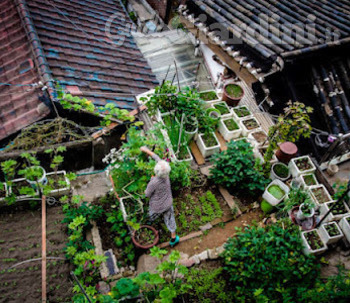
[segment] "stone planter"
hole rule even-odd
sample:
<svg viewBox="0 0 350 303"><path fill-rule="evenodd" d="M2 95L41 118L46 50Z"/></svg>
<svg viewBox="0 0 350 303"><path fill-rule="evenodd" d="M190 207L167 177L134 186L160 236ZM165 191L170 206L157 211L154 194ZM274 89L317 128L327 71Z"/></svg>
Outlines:
<svg viewBox="0 0 350 303"><path fill-rule="evenodd" d="M198 147L200 151L204 158L206 158L212 155L217 152L220 152L220 144L214 132L212 133L210 133L214 136L216 143L215 145L207 147L204 142L202 136L203 138L204 134L199 134L196 141Z"/></svg>
<svg viewBox="0 0 350 303"><path fill-rule="evenodd" d="M289 179L291 175L289 170L288 166L281 162L277 162L272 165L270 175L270 179L273 180L277 179L283 182L284 182ZM288 175L284 177L285 176L282 176L278 175L278 166L283 166L287 171L288 169Z"/></svg>
<svg viewBox="0 0 350 303"><path fill-rule="evenodd" d="M211 104L211 107L214 108L220 112L220 116L223 120L223 118L228 118L232 116L232 113L230 108L229 108L225 102L220 101ZM223 112L225 113L222 113Z"/></svg>
<svg viewBox="0 0 350 303"><path fill-rule="evenodd" d="M304 250L303 250L305 254L312 254L316 255L321 254L327 250L328 249L327 245L323 242L321 237L317 229L311 229L313 230L305 231L301 232L301 236L304 248ZM311 247L305 235L309 234L307 233L313 233L314 235L315 231L317 233L316 238L319 240L320 244L322 243L319 248L315 249L311 248Z"/></svg>
<svg viewBox="0 0 350 303"><path fill-rule="evenodd" d="M131 216L143 213L143 204L140 199L135 199L132 195L121 198L120 199L120 206L123 217L123 218L125 222L130 221L129 219ZM130 205L126 205L129 203L133 203L132 208L133 206L135 210L136 211L132 212L129 211L130 207Z"/></svg>
<svg viewBox="0 0 350 303"><path fill-rule="evenodd" d="M268 145L267 137L268 139L268 137L266 132L262 130L259 130L249 133L247 137L250 142L252 142L252 145L258 147L267 147Z"/></svg>
<svg viewBox="0 0 350 303"><path fill-rule="evenodd" d="M343 202L340 202L341 206L343 210L342 212L338 212L335 210L329 213L325 220L327 222L338 220L339 220L348 215L349 215L349 209L347 205ZM320 207L320 214L322 218L330 209L334 204L334 203L338 203L336 201L333 201L322 204Z"/></svg>
<svg viewBox="0 0 350 303"><path fill-rule="evenodd" d="M218 126L219 131L222 135L225 140L228 141L232 139L238 138L241 135L242 131L241 127L240 127L239 123L234 120L233 117L229 117L225 119L221 119L219 122L219 128ZM234 121L238 128L234 130L229 130L226 124L230 120ZM226 121L226 123L224 122Z"/></svg>
<svg viewBox="0 0 350 303"><path fill-rule="evenodd" d="M252 113L247 107L248 106L243 105L242 106L238 106L233 108L232 110L232 114L236 120L237 121L245 119L254 117Z"/></svg>
<svg viewBox="0 0 350 303"><path fill-rule="evenodd" d="M279 180L273 180L266 188L262 196L263 199L267 201L270 205L275 206L277 206L285 197L289 192L289 187L281 181ZM279 188L281 195L279 196L277 196L270 192L272 188L272 187ZM284 191L284 195L283 193Z"/></svg>
<svg viewBox="0 0 350 303"><path fill-rule="evenodd" d="M222 100L226 102L229 106L237 106L244 95L244 91L242 87L239 85L235 83L228 83L224 85L223 92ZM241 90L241 94L238 96L236 96L230 95L228 91L226 90L231 86L235 86L239 89Z"/></svg>
<svg viewBox="0 0 350 303"><path fill-rule="evenodd" d="M327 171L327 172L329 176L334 176L337 172L338 174L339 169L338 165L334 164L329 164L326 171Z"/></svg>
<svg viewBox="0 0 350 303"><path fill-rule="evenodd" d="M63 175L66 183L67 183L67 186L63 188L53 189L48 196L54 197L65 196L63 195L68 195L70 191L70 182L66 177L66 171L62 170L57 172L57 175ZM49 178L50 180L50 176L54 176L56 174L53 172L49 172L51 173L47 173L48 180Z"/></svg>
<svg viewBox="0 0 350 303"><path fill-rule="evenodd" d="M350 241L350 215L346 215L348 216L344 216L339 222L339 225L342 230L344 235L348 241L349 243Z"/></svg>
<svg viewBox="0 0 350 303"><path fill-rule="evenodd" d="M318 185L318 182L316 178L315 174L303 174L297 179L299 179L302 186L302 187L306 189L312 186L314 186ZM314 183L312 184L310 184L310 182ZM310 180L312 181L308 181L309 180Z"/></svg>
<svg viewBox="0 0 350 303"><path fill-rule="evenodd" d="M242 130L242 135L244 136L248 136L249 133L259 130L260 132L261 128L261 127L259 123L256 118L252 117L254 118L249 118L241 120L240 119L240 123ZM249 126L248 123L251 123L255 125L253 126Z"/></svg>
<svg viewBox="0 0 350 303"><path fill-rule="evenodd" d="M321 184L321 185L312 186L308 187L308 192L309 190L310 195L317 205L321 205L324 203L329 202L333 200L324 185ZM323 192L322 199L325 199L321 201L319 197L318 199L315 193L316 190L321 191Z"/></svg>
<svg viewBox="0 0 350 303"><path fill-rule="evenodd" d="M289 166L292 176L296 178L300 176L301 174L305 174L314 173L316 170L316 168L311 159L309 156L302 156L300 157L291 159L289 163ZM299 168L301 167L297 165L300 161L304 161L304 163L307 163L307 167L305 168Z"/></svg>
<svg viewBox="0 0 350 303"><path fill-rule="evenodd" d="M343 233L336 222L328 222L330 223L325 223L320 226L318 230L321 238L324 243L328 245L337 242L344 236ZM330 235L329 231L327 230L330 226L332 228L339 234L335 235Z"/></svg>

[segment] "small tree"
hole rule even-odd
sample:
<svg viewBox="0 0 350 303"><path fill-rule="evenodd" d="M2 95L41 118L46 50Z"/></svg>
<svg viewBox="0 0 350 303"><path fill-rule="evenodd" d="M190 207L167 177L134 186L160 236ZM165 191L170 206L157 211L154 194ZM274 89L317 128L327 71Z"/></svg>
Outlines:
<svg viewBox="0 0 350 303"><path fill-rule="evenodd" d="M214 166L211 170L210 178L213 179L216 184L222 185L230 189L239 190L247 190L250 194L254 194L258 191L263 191L267 182L262 173L262 168L258 160L254 158L252 147L248 142L241 140L237 141L230 141L227 145L227 150L214 155L213 160Z"/></svg>
<svg viewBox="0 0 350 303"><path fill-rule="evenodd" d="M270 162L273 156L274 152L278 147L279 144L287 141L292 142L298 141L301 137L306 138L310 137L312 128L310 124L311 122L309 114L313 112L313 108L304 106L305 104L298 102L293 102L289 101L286 108L284 108L284 114L279 116L276 124L270 127L268 135L269 139L269 145L266 152L264 156L265 163L264 170L265 174L268 174L271 168L271 164Z"/></svg>

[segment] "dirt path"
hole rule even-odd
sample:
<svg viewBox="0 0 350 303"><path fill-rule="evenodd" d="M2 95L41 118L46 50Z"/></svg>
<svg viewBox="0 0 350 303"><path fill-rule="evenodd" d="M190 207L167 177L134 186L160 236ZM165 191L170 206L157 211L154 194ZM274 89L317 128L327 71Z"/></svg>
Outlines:
<svg viewBox="0 0 350 303"><path fill-rule="evenodd" d="M199 253L205 250L220 246L227 241L227 239L235 235L236 232L235 227L243 227L250 224L254 220L257 222L261 220L263 214L260 209L255 209L250 212L244 214L237 218L237 219L227 223L223 227L217 226L209 230L208 234L195 238L186 241L178 244L174 249L178 250L191 256L195 254Z"/></svg>

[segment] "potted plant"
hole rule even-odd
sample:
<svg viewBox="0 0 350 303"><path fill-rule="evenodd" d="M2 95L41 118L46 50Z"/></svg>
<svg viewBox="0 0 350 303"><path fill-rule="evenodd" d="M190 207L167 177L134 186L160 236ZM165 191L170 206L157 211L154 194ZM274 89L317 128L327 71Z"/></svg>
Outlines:
<svg viewBox="0 0 350 303"><path fill-rule="evenodd" d="M195 136L198 132L198 120L196 117L188 116L190 117L185 117L184 125L184 129L187 141L190 142Z"/></svg>
<svg viewBox="0 0 350 303"><path fill-rule="evenodd" d="M289 162L289 166L292 176L296 178L300 176L302 174L307 174L312 173L316 171L316 168L311 159L309 156L303 156L295 158L294 158Z"/></svg>
<svg viewBox="0 0 350 303"><path fill-rule="evenodd" d="M247 136L250 133L257 130L261 130L261 126L260 125L256 118L252 117L254 118L248 118L240 121L240 122L242 129L242 134L243 136Z"/></svg>
<svg viewBox="0 0 350 303"><path fill-rule="evenodd" d="M279 180L276 179L271 182L267 187L262 195L263 199L273 206L275 206L279 204L285 197L289 192L289 190L288 186Z"/></svg>
<svg viewBox="0 0 350 303"><path fill-rule="evenodd" d="M308 189L311 195L315 202L320 205L325 203L328 202L332 201L332 198L323 184L320 185L310 186Z"/></svg>
<svg viewBox="0 0 350 303"><path fill-rule="evenodd" d="M222 118L219 122L219 131L222 135L225 140L228 141L232 139L238 138L241 134L242 130L237 122L231 117L223 119Z"/></svg>
<svg viewBox="0 0 350 303"><path fill-rule="evenodd" d="M206 158L214 154L215 153L220 151L220 144L214 132L207 132L205 133L199 134L196 141L198 147L204 158Z"/></svg>
<svg viewBox="0 0 350 303"><path fill-rule="evenodd" d="M225 102L216 102L218 103L213 103L211 106L219 111L221 118L231 117L232 115L232 113L230 109Z"/></svg>
<svg viewBox="0 0 350 303"><path fill-rule="evenodd" d="M307 254L316 254L314 255L320 254L324 252L328 249L327 245L323 242L321 238L317 229L311 229L313 230L305 231L301 232L301 235L304 247L304 253Z"/></svg>
<svg viewBox="0 0 350 303"><path fill-rule="evenodd" d="M254 131L248 134L248 140L251 141L254 146L259 147L267 147L268 139L267 133L266 132L262 130L257 130L259 131Z"/></svg>
<svg viewBox="0 0 350 303"><path fill-rule="evenodd" d="M14 196L16 200L21 200L40 195L39 194L38 189L37 187L33 188L34 187L28 186L28 181L24 178L20 178L13 180L11 183L11 185L8 190L9 194Z"/></svg>
<svg viewBox="0 0 350 303"><path fill-rule="evenodd" d="M235 117L237 121L242 120L240 119L251 118L253 117L253 115L249 109L245 105L243 106L238 106L233 108L232 111L233 116Z"/></svg>
<svg viewBox="0 0 350 303"><path fill-rule="evenodd" d="M298 220L304 220L304 219L313 217L315 214L315 205L311 199L308 199L304 201L300 206L296 216Z"/></svg>
<svg viewBox="0 0 350 303"><path fill-rule="evenodd" d="M344 202L340 201L330 201L332 202L327 202L321 205L320 210L321 216L323 216L334 206L332 210L328 215L326 219L329 223L329 221L339 220L345 216L349 214L349 209L347 205Z"/></svg>
<svg viewBox="0 0 350 303"><path fill-rule="evenodd" d="M134 229L134 230L132 234L132 240L134 244L137 248L144 249L149 249L156 245L158 245L157 244L159 240L159 236L158 232L154 227L146 225L142 225L140 226Z"/></svg>
<svg viewBox="0 0 350 303"><path fill-rule="evenodd" d="M283 214L288 214L292 217L292 221L294 217L295 217L300 205L306 202L312 201L312 200L308 192L303 189L303 188L294 185L292 186L291 186L290 190L287 196L281 204L280 206L282 215Z"/></svg>
<svg viewBox="0 0 350 303"><path fill-rule="evenodd" d="M315 174L311 173L312 174L304 174L300 175L300 181L302 185L305 188L309 188L307 187L318 185L318 181L317 180Z"/></svg>
<svg viewBox="0 0 350 303"><path fill-rule="evenodd" d="M207 90L209 91L205 91L199 92L199 95L200 99L201 99L206 102L215 101L217 101L219 98L217 94L214 90Z"/></svg>
<svg viewBox="0 0 350 303"><path fill-rule="evenodd" d="M325 223L320 226L319 228L319 232L320 236L324 243L328 245L337 242L344 236L337 223L335 222L328 222L330 223Z"/></svg>
<svg viewBox="0 0 350 303"><path fill-rule="evenodd" d="M242 87L240 85L233 83L227 83L229 84L225 84L223 90L223 95L222 100L226 102L229 106L237 106L244 95L244 91Z"/></svg>
<svg viewBox="0 0 350 303"><path fill-rule="evenodd" d="M260 161L262 164L265 163L265 158L264 156L267 150L267 147L261 146L263 147L255 147L254 150L254 154L256 158L260 159ZM278 162L278 160L276 156L273 156L271 160L270 159L271 164ZM251 140L247 140L250 142L251 142Z"/></svg>
<svg viewBox="0 0 350 303"><path fill-rule="evenodd" d="M348 241L349 243L350 241L350 215L346 215L339 221L339 225L343 232L343 233Z"/></svg>
<svg viewBox="0 0 350 303"><path fill-rule="evenodd" d="M141 200L140 199L136 199L132 196L130 195L119 199L121 200L120 201L120 206L123 217L125 222L131 221L131 220L135 215L143 213L143 204Z"/></svg>
<svg viewBox="0 0 350 303"><path fill-rule="evenodd" d="M62 170L63 171L59 171L47 173L48 185L50 188L49 193L47 193L48 196L57 197L59 196L68 195L70 191L70 181L67 177L67 175L66 171Z"/></svg>
<svg viewBox="0 0 350 303"><path fill-rule="evenodd" d="M281 162L279 162L273 164L271 169L270 178L272 180L278 179L284 182L290 178L290 174L288 166Z"/></svg>
<svg viewBox="0 0 350 303"><path fill-rule="evenodd" d="M206 110L206 114L208 115L209 119L213 120L216 124L217 123L220 121L221 115L220 111L218 109L211 107Z"/></svg>

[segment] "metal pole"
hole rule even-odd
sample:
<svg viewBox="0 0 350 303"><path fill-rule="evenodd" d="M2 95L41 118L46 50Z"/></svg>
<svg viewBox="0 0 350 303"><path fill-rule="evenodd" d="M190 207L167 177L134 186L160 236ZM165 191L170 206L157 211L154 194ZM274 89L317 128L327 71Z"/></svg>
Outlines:
<svg viewBox="0 0 350 303"><path fill-rule="evenodd" d="M42 302L45 303L47 302L47 292L46 273L46 224L46 200L45 196L42 196Z"/></svg>
<svg viewBox="0 0 350 303"><path fill-rule="evenodd" d="M89 303L93 303L92 302L86 293L84 289L80 283L78 279L72 270L70 273L73 277L74 279L77 283L82 292L87 299Z"/></svg>
<svg viewBox="0 0 350 303"><path fill-rule="evenodd" d="M347 189L346 190L342 195L333 205L329 210L323 217L320 221L316 226L317 229L320 225L325 219L333 209L336 205L338 203L342 201L348 194L350 190L350 178L347 185Z"/></svg>

